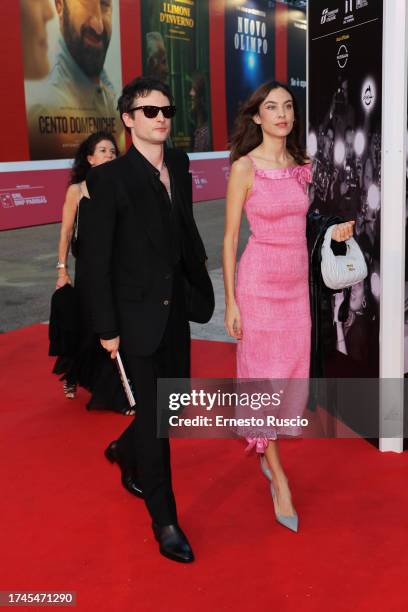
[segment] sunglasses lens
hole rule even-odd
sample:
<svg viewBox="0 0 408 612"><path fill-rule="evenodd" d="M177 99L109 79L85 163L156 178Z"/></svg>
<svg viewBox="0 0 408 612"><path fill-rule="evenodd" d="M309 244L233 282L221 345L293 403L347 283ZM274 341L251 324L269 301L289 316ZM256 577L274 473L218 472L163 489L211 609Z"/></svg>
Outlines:
<svg viewBox="0 0 408 612"><path fill-rule="evenodd" d="M162 107L162 110L164 117L168 119L173 117L175 115L176 111L176 107L174 106L169 106L165 107Z"/></svg>
<svg viewBox="0 0 408 612"><path fill-rule="evenodd" d="M144 105L143 110L145 117L150 118L155 118L158 114L160 109L156 106L145 106Z"/></svg>
<svg viewBox="0 0 408 612"><path fill-rule="evenodd" d="M142 107L145 117L150 118L156 118L161 109L164 117L168 119L173 117L176 112L176 106L167 106L163 107L151 106L147 105Z"/></svg>

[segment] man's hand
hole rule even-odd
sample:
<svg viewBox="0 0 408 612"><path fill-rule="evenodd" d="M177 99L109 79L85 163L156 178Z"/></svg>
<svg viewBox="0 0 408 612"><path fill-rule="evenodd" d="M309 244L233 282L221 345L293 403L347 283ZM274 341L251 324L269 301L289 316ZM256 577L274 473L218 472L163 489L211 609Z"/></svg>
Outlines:
<svg viewBox="0 0 408 612"><path fill-rule="evenodd" d="M116 359L118 350L119 350L120 338L118 335L117 337L108 340L100 339L101 344L103 348L109 352L110 354L111 359Z"/></svg>

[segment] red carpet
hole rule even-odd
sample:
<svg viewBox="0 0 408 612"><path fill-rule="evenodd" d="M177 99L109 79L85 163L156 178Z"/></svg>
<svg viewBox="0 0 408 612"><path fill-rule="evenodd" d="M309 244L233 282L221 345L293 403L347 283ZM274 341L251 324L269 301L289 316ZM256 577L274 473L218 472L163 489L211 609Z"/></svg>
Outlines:
<svg viewBox="0 0 408 612"><path fill-rule="evenodd" d="M188 566L173 563L158 555L143 502L127 494L119 485L119 471L105 460L101 451L125 427L126 417L107 413L88 413L84 408L85 392L74 403L63 399L59 381L50 374L52 360L47 357L47 326L37 325L1 336L1 432L0 461L1 555L0 590L77 591L77 609L87 611L188 611L192 610L263 611L407 611L408 459L407 455L381 454L364 440L307 440L282 443L282 455L289 475L300 520L300 533L294 534L276 524L266 481L260 473L254 457L243 454L244 444L233 440L174 440L173 445L173 472L181 523L191 540L198 561ZM193 348L193 376L227 376L233 373L233 345L196 341Z"/></svg>

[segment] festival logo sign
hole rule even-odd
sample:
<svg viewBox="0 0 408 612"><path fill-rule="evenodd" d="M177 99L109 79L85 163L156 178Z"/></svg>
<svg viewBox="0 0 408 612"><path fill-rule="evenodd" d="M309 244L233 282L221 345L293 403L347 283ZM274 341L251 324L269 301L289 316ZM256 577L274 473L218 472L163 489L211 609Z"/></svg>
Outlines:
<svg viewBox="0 0 408 612"><path fill-rule="evenodd" d="M68 169L55 169L53 170L40 170L20 172L0 172L0 230L4 230L22 227L58 222L61 218L61 203L64 199L69 173Z"/></svg>
<svg viewBox="0 0 408 612"><path fill-rule="evenodd" d="M172 121L171 144L187 151L208 151L212 149L210 105L209 58L208 0L174 0L166 2L159 0L145 0L141 1L142 23L143 74L158 78L168 84L173 94L177 112Z"/></svg>
<svg viewBox="0 0 408 612"><path fill-rule="evenodd" d="M29 134L30 156L32 160L69 158L73 157L79 144L91 133L100 130L106 130L116 137L119 147L123 152L125 145L124 131L117 109L117 98L122 88L121 71L119 16L119 0L107 0L101 3L85 2L81 0L60 0L40 2L29 0L20 0L20 7L25 86L25 97Z"/></svg>

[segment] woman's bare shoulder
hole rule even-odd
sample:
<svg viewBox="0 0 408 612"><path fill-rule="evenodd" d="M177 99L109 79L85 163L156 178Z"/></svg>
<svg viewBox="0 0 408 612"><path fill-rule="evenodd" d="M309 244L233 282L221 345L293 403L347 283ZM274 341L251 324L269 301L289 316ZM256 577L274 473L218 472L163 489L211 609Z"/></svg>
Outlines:
<svg viewBox="0 0 408 612"><path fill-rule="evenodd" d="M78 206L77 205L81 197L81 194L80 183L75 183L68 186L65 197L65 202L70 205L74 206Z"/></svg>
<svg viewBox="0 0 408 612"><path fill-rule="evenodd" d="M69 185L66 192L66 196L71 198L77 196L81 193L80 187L80 183L74 183Z"/></svg>
<svg viewBox="0 0 408 612"><path fill-rule="evenodd" d="M246 156L243 156L238 159L232 163L229 182L229 186L232 188L236 188L243 189L247 194L252 186L254 174L254 167L252 162L250 158Z"/></svg>
<svg viewBox="0 0 408 612"><path fill-rule="evenodd" d="M253 164L248 156L242 156L232 163L231 168L231 172L241 175L241 176L250 174L253 167Z"/></svg>

